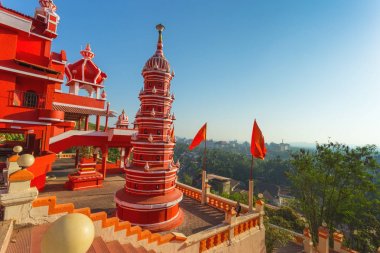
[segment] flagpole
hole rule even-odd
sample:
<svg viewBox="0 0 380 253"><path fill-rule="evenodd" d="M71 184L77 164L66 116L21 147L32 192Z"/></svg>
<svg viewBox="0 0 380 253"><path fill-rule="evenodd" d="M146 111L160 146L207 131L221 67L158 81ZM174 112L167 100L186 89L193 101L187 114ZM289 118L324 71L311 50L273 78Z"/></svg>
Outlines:
<svg viewBox="0 0 380 253"><path fill-rule="evenodd" d="M201 202L202 204L206 204L207 202L207 191L206 193L207 187L207 180L206 165L207 143L207 126L206 129L205 133L204 150L203 158L202 175L202 191Z"/></svg>
<svg viewBox="0 0 380 253"><path fill-rule="evenodd" d="M254 158L252 154L251 157L251 167L250 171L249 186L249 194L248 198L250 199L248 199L249 205L249 211L253 211L253 193L254 189L252 188L254 188L253 181L253 172Z"/></svg>

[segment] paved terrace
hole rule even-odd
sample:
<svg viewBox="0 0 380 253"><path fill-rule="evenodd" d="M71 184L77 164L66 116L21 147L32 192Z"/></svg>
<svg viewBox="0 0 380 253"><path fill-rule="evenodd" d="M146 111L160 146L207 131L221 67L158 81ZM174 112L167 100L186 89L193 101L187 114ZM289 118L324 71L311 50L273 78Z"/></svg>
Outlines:
<svg viewBox="0 0 380 253"><path fill-rule="evenodd" d="M56 195L58 203L73 203L75 208L90 207L93 212L105 211L109 216L114 216L116 208L113 200L114 194L116 191L123 187L125 182L123 174L107 176L103 183L104 188L100 188L77 191L69 191L64 188L64 184L67 180L67 175L75 171L73 159L59 159L53 166L53 171L49 173L50 176L54 175L56 179L47 181L45 190L39 194L40 197L45 196L49 196ZM219 224L224 220L224 213L212 207L206 205L202 205L197 201L184 196L183 201L181 201L180 206L184 213L184 222L177 228L172 231L183 233L187 236L198 232Z"/></svg>
<svg viewBox="0 0 380 253"><path fill-rule="evenodd" d="M73 159L59 159L53 166L53 171L48 175L54 175L57 179L47 181L45 189L39 196L49 196L53 195L57 196L58 203L74 203L75 208L90 207L93 212L106 211L109 217L114 215L116 210L113 198L115 192L124 186L124 175L109 175L103 183L103 188L78 191L69 191L65 189L63 185L67 180L67 174L75 172ZM184 196L183 200L180 204L185 216L182 224L172 231L182 233L188 236L216 225L220 224L224 219L224 213L210 206L201 205L199 202L188 197ZM294 243L290 243L286 246L275 250L275 253L299 253L303 252L303 247Z"/></svg>

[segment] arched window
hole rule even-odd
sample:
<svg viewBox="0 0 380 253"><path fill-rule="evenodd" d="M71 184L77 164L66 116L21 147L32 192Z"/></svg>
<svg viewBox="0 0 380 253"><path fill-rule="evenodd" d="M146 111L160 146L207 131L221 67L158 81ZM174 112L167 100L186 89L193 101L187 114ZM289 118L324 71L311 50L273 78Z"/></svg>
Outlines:
<svg viewBox="0 0 380 253"><path fill-rule="evenodd" d="M28 91L24 93L23 102L23 106L26 107L33 107L33 108L37 107L38 103L38 95L33 91Z"/></svg>

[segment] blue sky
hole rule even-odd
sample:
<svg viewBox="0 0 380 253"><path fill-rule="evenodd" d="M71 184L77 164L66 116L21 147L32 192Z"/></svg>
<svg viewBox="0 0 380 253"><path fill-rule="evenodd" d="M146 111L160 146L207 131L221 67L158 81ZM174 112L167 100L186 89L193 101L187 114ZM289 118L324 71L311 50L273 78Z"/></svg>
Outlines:
<svg viewBox="0 0 380 253"><path fill-rule="evenodd" d="M357 0L295 0L227 1L217 0L203 1L199 0L175 1L145 1L55 0L61 20L59 27L59 36L54 42L53 50L66 49L70 63L80 58L79 51L89 41L96 55L94 61L109 76L105 84L112 108L120 112L124 107L132 120L139 106L138 93L143 83L141 71L147 59L154 53L157 36L155 25L162 22L167 28L164 34L164 52L176 74L172 82L172 90L177 97L172 109L177 119L175 126L177 136L192 138L204 122L208 121L208 137L218 140L250 140L253 118L257 119L267 141L304 142L325 142L329 139L349 144L380 144L380 1L374 0L361 1ZM3 5L31 15L38 4L38 0L3 0Z"/></svg>

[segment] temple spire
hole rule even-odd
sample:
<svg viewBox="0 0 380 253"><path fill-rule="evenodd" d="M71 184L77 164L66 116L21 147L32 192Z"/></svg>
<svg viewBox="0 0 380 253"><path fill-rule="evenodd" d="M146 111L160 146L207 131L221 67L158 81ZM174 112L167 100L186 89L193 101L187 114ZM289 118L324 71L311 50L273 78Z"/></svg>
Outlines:
<svg viewBox="0 0 380 253"><path fill-rule="evenodd" d="M84 59L86 59L91 60L95 55L91 50L90 44L88 42L84 51L83 49L81 52L80 52Z"/></svg>
<svg viewBox="0 0 380 253"><path fill-rule="evenodd" d="M163 56L163 44L162 33L165 29L164 25L160 24L159 23L156 27L156 28L158 32L158 36L157 49L155 55L159 56Z"/></svg>

